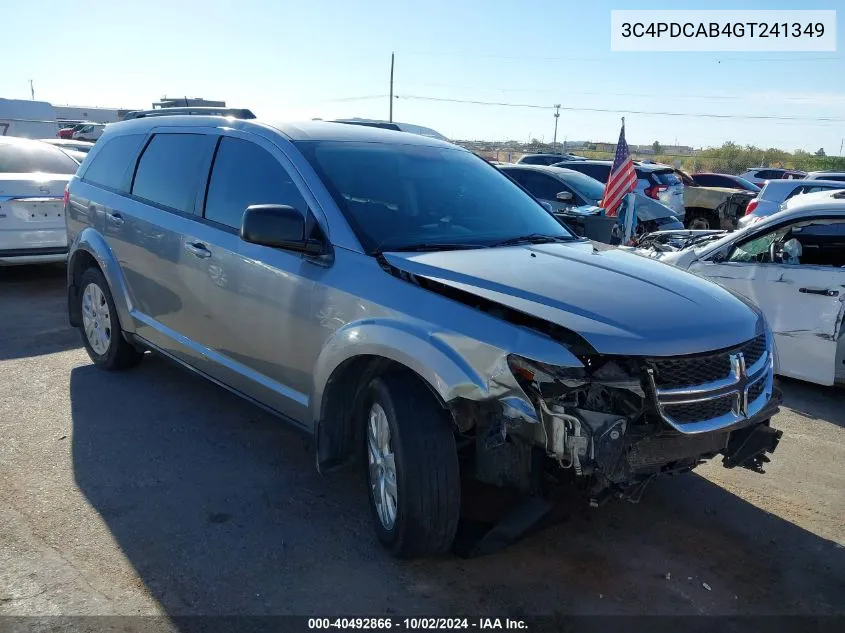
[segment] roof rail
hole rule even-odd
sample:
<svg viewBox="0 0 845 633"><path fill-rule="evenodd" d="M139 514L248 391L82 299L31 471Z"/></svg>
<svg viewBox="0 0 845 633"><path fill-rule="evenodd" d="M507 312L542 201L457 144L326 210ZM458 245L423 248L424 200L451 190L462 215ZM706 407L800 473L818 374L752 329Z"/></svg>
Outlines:
<svg viewBox="0 0 845 633"><path fill-rule="evenodd" d="M255 119L256 117L250 109L238 108L201 107L170 107L150 110L131 111L124 116L124 120L163 116L189 115L208 116L218 116L231 117L241 119Z"/></svg>

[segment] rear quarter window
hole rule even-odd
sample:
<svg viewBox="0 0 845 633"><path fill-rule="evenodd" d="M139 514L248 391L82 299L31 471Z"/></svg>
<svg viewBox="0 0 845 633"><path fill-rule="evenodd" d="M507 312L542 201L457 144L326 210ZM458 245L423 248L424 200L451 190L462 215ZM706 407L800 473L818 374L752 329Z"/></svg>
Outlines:
<svg viewBox="0 0 845 633"><path fill-rule="evenodd" d="M145 136L144 134L136 134L116 137L108 140L100 151L93 157L82 178L88 182L124 193L128 192L131 175L131 170Z"/></svg>

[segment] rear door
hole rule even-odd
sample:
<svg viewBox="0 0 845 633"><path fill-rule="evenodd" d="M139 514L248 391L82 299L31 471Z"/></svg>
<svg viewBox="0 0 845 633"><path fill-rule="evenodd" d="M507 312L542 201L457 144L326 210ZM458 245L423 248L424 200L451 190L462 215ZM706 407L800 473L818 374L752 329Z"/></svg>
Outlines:
<svg viewBox="0 0 845 633"><path fill-rule="evenodd" d="M202 359L190 339L197 320L196 288L180 274L181 266L194 258L183 250L183 236L190 233L198 217L197 200L207 173L216 140L213 128L156 128L146 142L135 169L129 197L121 199L119 208L111 207L106 211L105 228L109 243L119 260L132 300L132 310L137 334L188 363Z"/></svg>
<svg viewBox="0 0 845 633"><path fill-rule="evenodd" d="M845 221L820 220L812 223L805 220L768 228L747 237L733 246L725 261L717 263L706 261L695 262L689 269L749 298L762 309L774 333L779 363L778 374L826 385L833 384L836 375L843 372L837 365L837 346L843 344L842 329L845 304ZM770 251L774 243L776 249L791 238L802 244L802 253L798 258L799 263L771 262Z"/></svg>

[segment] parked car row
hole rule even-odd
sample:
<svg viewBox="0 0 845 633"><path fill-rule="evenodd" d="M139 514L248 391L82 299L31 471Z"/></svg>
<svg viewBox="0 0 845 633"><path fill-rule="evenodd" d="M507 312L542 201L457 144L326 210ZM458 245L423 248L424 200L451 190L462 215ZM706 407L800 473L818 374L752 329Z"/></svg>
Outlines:
<svg viewBox="0 0 845 633"><path fill-rule="evenodd" d="M61 139L65 139L82 141L95 142L102 134L105 129L106 124L91 122L82 122L59 130L57 137Z"/></svg>
<svg viewBox="0 0 845 633"><path fill-rule="evenodd" d="M69 183L65 203L68 239L68 311L94 364L113 371L140 362L144 349L157 352L265 407L313 437L321 471L359 462L367 479L367 494L377 537L394 554L408 557L447 551L454 538L461 510L461 475L542 498L561 486L577 484L595 504L614 497L637 499L654 476L688 471L716 456L726 466L761 471L782 435L769 425L780 401L773 380L773 337L758 307L728 291L673 267L577 237L510 177L463 149L432 138L369 126L322 122L292 125L214 116L174 116L167 123L144 117L109 126ZM581 175L550 167L556 186L585 202L594 201L598 186ZM517 178L535 167L513 167Z"/></svg>

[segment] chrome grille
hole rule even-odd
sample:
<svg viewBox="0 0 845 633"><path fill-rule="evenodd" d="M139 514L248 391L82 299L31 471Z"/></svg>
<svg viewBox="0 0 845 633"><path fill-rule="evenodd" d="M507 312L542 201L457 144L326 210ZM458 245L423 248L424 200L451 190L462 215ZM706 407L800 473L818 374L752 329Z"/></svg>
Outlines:
<svg viewBox="0 0 845 633"><path fill-rule="evenodd" d="M731 413L736 397L735 395L728 395L715 398L681 404L664 405L664 409L665 413L677 422L682 424L691 423L714 418Z"/></svg>
<svg viewBox="0 0 845 633"><path fill-rule="evenodd" d="M646 364L657 409L665 421L682 433L696 433L726 427L755 415L765 406L772 393L773 379L773 366L768 337L764 334L733 348L712 353L670 358L648 358Z"/></svg>
<svg viewBox="0 0 845 633"><path fill-rule="evenodd" d="M731 366L730 355L739 352L744 354L748 366L753 365L765 351L766 347L765 335L761 335L750 341L733 349L721 351L717 353L692 356L681 358L651 359L648 364L653 370L654 381L657 388L664 389L674 389L711 382L727 378L731 373Z"/></svg>

